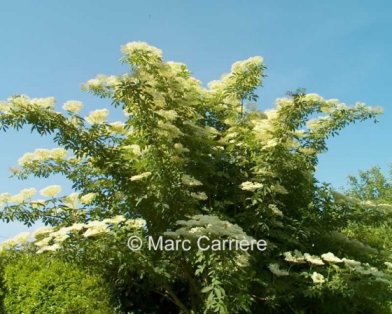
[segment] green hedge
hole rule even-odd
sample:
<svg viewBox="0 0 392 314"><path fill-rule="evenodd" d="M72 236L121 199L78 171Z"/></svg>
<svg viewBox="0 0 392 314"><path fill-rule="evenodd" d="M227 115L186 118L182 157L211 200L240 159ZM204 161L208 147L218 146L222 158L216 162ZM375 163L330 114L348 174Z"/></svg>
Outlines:
<svg viewBox="0 0 392 314"><path fill-rule="evenodd" d="M116 313L111 302L111 293L110 288L99 275L90 274L76 265L72 264L53 258L49 259L42 256L23 256L14 263L7 264L4 269L4 311L8 314L58 314L62 313L71 314L105 314Z"/></svg>

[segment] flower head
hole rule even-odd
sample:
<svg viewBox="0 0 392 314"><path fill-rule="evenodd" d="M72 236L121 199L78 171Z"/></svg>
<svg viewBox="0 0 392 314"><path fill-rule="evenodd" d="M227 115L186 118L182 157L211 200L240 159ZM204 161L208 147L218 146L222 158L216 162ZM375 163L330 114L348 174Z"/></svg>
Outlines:
<svg viewBox="0 0 392 314"><path fill-rule="evenodd" d="M121 215L118 215L112 218L106 219L103 221L110 224L118 224L125 221L126 219L125 217Z"/></svg>
<svg viewBox="0 0 392 314"><path fill-rule="evenodd" d="M34 157L35 157L33 153L26 153L18 160L18 164L21 166L23 166L34 161Z"/></svg>
<svg viewBox="0 0 392 314"><path fill-rule="evenodd" d="M54 109L55 103L56 101L54 97L49 97L45 98L34 98L30 100L30 103L39 107L43 109L47 109L52 110Z"/></svg>
<svg viewBox="0 0 392 314"><path fill-rule="evenodd" d="M127 145L123 147L122 148L126 151L128 151L135 155L140 155L141 153L141 149L139 145L135 144L130 144L132 145Z"/></svg>
<svg viewBox="0 0 392 314"><path fill-rule="evenodd" d="M254 191L263 187L263 184L257 182L253 182L248 181L244 182L240 186L242 190L249 191L253 192Z"/></svg>
<svg viewBox="0 0 392 314"><path fill-rule="evenodd" d="M101 109L93 111L86 117L86 121L90 124L93 125L97 124L101 124L105 123L109 114L109 110L107 109Z"/></svg>
<svg viewBox="0 0 392 314"><path fill-rule="evenodd" d="M21 233L20 233L13 238L13 239L16 243L21 244L27 243L28 240L30 236L30 233L28 232L23 232Z"/></svg>
<svg viewBox="0 0 392 314"><path fill-rule="evenodd" d="M80 201L83 205L84 204L88 205L92 203L95 198L97 194L95 193L90 193L86 194L82 196L81 196Z"/></svg>
<svg viewBox="0 0 392 314"><path fill-rule="evenodd" d="M110 130L114 133L122 134L126 133L125 124L123 122L117 121L116 122L110 123Z"/></svg>
<svg viewBox="0 0 392 314"><path fill-rule="evenodd" d="M273 264L269 264L268 268L273 274L279 277L284 276L288 276L289 274L289 272L285 270L281 270L279 266L279 264L275 263L271 263Z"/></svg>
<svg viewBox="0 0 392 314"><path fill-rule="evenodd" d="M44 238L39 241L35 242L35 246L42 247L48 246L50 242L51 242L53 238L50 236L45 238Z"/></svg>
<svg viewBox="0 0 392 314"><path fill-rule="evenodd" d="M37 192L38 191L34 188L30 188L28 189L24 189L20 191L20 193L23 197L25 199L31 199Z"/></svg>
<svg viewBox="0 0 392 314"><path fill-rule="evenodd" d="M41 248L41 249L37 251L37 255L38 254L42 253L46 251L51 251L53 252L58 250L62 247L57 243L54 244L50 246L45 246Z"/></svg>
<svg viewBox="0 0 392 314"><path fill-rule="evenodd" d="M313 272L312 276L311 274L311 278L313 282L314 283L321 284L325 282L325 279L323 275L319 273L315 272Z"/></svg>
<svg viewBox="0 0 392 314"><path fill-rule="evenodd" d="M299 251L295 249L293 253L289 251L282 254L285 256L285 261L290 262L288 263L292 263L299 264L306 263L304 255Z"/></svg>
<svg viewBox="0 0 392 314"><path fill-rule="evenodd" d="M50 157L53 159L58 160L62 160L66 157L68 153L66 149L62 148L55 148L50 151Z"/></svg>
<svg viewBox="0 0 392 314"><path fill-rule="evenodd" d="M87 225L82 223L76 223L72 225L68 227L67 227L69 231L79 231L83 229L84 227L85 229Z"/></svg>
<svg viewBox="0 0 392 314"><path fill-rule="evenodd" d="M106 223L107 222L99 221L93 221L86 225L87 229L83 235L83 236L87 238L89 237L98 235L106 233L109 231L108 227Z"/></svg>
<svg viewBox="0 0 392 314"><path fill-rule="evenodd" d="M165 110L161 109L161 110L156 111L157 114L162 117L170 121L172 121L176 119L178 115L176 111L174 110Z"/></svg>
<svg viewBox="0 0 392 314"><path fill-rule="evenodd" d="M49 197L54 197L58 195L61 191L61 187L58 185L51 185L41 190L40 193L42 196Z"/></svg>
<svg viewBox="0 0 392 314"><path fill-rule="evenodd" d="M309 262L311 264L316 265L320 265L318 266L324 265L324 263L319 257L305 253L304 256L307 262Z"/></svg>
<svg viewBox="0 0 392 314"><path fill-rule="evenodd" d="M33 232L33 236L36 238L42 235L43 235L47 234L53 231L53 228L51 227L42 227Z"/></svg>
<svg viewBox="0 0 392 314"><path fill-rule="evenodd" d="M63 203L70 208L76 209L78 201L79 193L75 192L63 198Z"/></svg>
<svg viewBox="0 0 392 314"><path fill-rule="evenodd" d="M361 266L361 262L349 259L343 258L342 260L345 264L346 266L353 267Z"/></svg>
<svg viewBox="0 0 392 314"><path fill-rule="evenodd" d="M196 193L192 192L191 195L194 198L198 200L199 200L203 201L208 199L208 197L205 192L200 192Z"/></svg>
<svg viewBox="0 0 392 314"><path fill-rule="evenodd" d="M43 161L48 159L51 158L51 154L50 150L46 149L36 149L34 152L34 158L35 160L39 160Z"/></svg>
<svg viewBox="0 0 392 314"><path fill-rule="evenodd" d="M184 174L181 179L182 179L183 184L187 185L191 187L195 186L199 186L203 185L202 182L201 182L198 180L189 175Z"/></svg>
<svg viewBox="0 0 392 314"><path fill-rule="evenodd" d="M339 263L343 262L343 260L335 256L333 253L329 252L328 253L322 254L321 257L324 261L331 263Z"/></svg>
<svg viewBox="0 0 392 314"><path fill-rule="evenodd" d="M71 113L72 114L77 114L83 107L83 103L79 101L71 100L66 102L65 102L62 108L67 111Z"/></svg>
<svg viewBox="0 0 392 314"><path fill-rule="evenodd" d="M127 56L131 56L134 54L151 54L158 57L158 58L162 58L162 51L159 49L155 47L151 46L144 42L136 41L138 42L130 42L123 46L121 48L122 53Z"/></svg>
<svg viewBox="0 0 392 314"><path fill-rule="evenodd" d="M6 203L10 202L12 198L12 195L9 193L3 193L1 194L0 195L0 206L4 205Z"/></svg>
<svg viewBox="0 0 392 314"><path fill-rule="evenodd" d="M138 181L148 177L151 175L151 172L144 172L144 173L137 175L131 177L130 180L133 181Z"/></svg>

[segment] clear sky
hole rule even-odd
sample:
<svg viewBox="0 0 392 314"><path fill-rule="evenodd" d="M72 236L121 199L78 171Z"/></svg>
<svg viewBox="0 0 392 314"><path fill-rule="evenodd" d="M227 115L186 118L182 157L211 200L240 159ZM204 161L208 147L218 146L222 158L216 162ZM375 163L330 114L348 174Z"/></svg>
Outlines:
<svg viewBox="0 0 392 314"><path fill-rule="evenodd" d="M1 2L0 9L0 100L18 94L26 94L32 97L55 96L59 107L65 100L76 99L85 102L86 112L103 105L102 101L80 91L80 84L98 74L122 74L128 69L119 63L120 46L130 41L145 41L162 49L167 59L186 63L196 77L206 83L229 71L232 62L256 55L263 56L268 67L264 87L260 91L260 109L272 107L275 98L283 96L288 91L302 87L328 98L337 98L349 105L359 101L384 107L385 112L377 125L368 122L355 125L344 130L340 136L329 141L329 151L321 156L317 174L318 180L330 182L337 187L344 186L348 174L377 165L385 169L392 160L391 155L392 115L389 102L392 98L392 2L377 0L314 1L308 0L254 1L195 1L157 1L103 0L86 1L21 0ZM20 189L32 186L39 188L62 181L61 177L23 182L9 179L8 168L17 164L17 160L24 152L40 148L53 148L51 141L26 132L1 134L0 169L0 192L17 193ZM17 224L0 225L0 237L8 237L25 228Z"/></svg>

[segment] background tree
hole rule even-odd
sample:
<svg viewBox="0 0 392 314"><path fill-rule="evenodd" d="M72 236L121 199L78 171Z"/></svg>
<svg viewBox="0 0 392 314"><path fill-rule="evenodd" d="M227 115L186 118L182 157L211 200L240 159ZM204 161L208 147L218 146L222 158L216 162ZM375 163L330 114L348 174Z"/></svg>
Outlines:
<svg viewBox="0 0 392 314"><path fill-rule="evenodd" d="M347 231L351 235L361 241L367 243L371 246L383 251L387 254L390 254L392 247L392 239L391 235L392 225L391 215L392 195L392 188L390 175L386 177L379 167L373 167L366 171L360 171L357 177L353 176L349 176L349 185L346 194L358 201L367 202L372 214L366 213L362 219L358 221L353 221Z"/></svg>

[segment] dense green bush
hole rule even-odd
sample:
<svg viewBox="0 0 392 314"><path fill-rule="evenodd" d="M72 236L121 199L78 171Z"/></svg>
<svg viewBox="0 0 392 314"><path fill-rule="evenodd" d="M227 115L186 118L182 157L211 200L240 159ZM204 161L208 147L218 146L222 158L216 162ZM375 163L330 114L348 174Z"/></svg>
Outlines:
<svg viewBox="0 0 392 314"><path fill-rule="evenodd" d="M16 261L5 266L4 271L4 286L5 290L4 305L5 313L10 314L15 314L19 313L28 314L62 314L107 314L115 312L111 302L111 295L110 288L99 275L90 274L74 264L68 263L55 258L49 258L37 255L30 255L26 256L22 256Z"/></svg>

